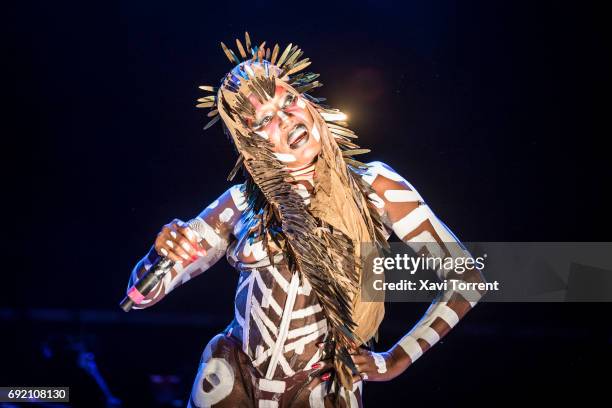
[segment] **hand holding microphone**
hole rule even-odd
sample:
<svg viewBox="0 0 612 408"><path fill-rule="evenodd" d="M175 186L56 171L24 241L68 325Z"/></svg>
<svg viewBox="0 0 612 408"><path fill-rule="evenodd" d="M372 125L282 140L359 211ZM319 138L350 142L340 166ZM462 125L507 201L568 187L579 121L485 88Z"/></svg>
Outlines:
<svg viewBox="0 0 612 408"><path fill-rule="evenodd" d="M154 247L160 257L134 284L128 291L127 295L120 304L121 308L127 312L136 304L140 303L165 275L171 270L175 263L179 263L184 267L202 256L206 255L206 251L202 244L202 240L205 230L205 226L202 220L197 218L186 223L177 219L165 225L157 236Z"/></svg>
<svg viewBox="0 0 612 408"><path fill-rule="evenodd" d="M201 229L200 225L201 221L197 219L191 220L188 224L176 219L168 224L164 225L157 237L154 246L157 253L161 256L170 259L176 263L180 263L185 266L200 257L205 255L206 251L201 243L201 236L198 231Z"/></svg>

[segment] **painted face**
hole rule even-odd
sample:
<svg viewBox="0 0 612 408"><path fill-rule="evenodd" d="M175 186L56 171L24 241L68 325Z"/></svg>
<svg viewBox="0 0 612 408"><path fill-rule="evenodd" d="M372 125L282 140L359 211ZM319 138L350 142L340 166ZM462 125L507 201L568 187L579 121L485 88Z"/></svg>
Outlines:
<svg viewBox="0 0 612 408"><path fill-rule="evenodd" d="M277 158L286 164L288 168L299 168L307 165L314 161L321 148L319 132L310 113L307 109L304 101L301 96L292 93L282 86L277 84L274 97L262 104L254 94L249 95L249 99L256 111L255 119L249 121L249 125L256 134L268 140L274 145L273 150Z"/></svg>

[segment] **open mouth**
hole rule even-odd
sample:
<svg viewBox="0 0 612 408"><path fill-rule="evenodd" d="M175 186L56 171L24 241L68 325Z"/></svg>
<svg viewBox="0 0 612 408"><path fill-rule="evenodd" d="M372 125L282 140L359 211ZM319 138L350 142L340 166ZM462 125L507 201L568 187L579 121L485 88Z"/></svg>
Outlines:
<svg viewBox="0 0 612 408"><path fill-rule="evenodd" d="M309 138L309 134L305 125L299 124L293 128L288 134L287 143L291 149L296 149L302 146L307 142Z"/></svg>

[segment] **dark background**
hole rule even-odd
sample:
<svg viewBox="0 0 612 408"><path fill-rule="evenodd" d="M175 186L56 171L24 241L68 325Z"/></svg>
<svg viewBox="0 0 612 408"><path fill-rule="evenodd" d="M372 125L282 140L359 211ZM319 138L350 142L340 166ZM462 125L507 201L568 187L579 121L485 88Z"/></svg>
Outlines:
<svg viewBox="0 0 612 408"><path fill-rule="evenodd" d="M362 146L374 150L364 159L386 161L419 189L434 211L464 241L609 241L610 154L602 143L611 134L603 129L609 105L602 84L610 75L603 63L604 12L585 3L492 1L472 2L202 2L132 1L105 4L31 1L7 9L2 21L9 41L4 50L4 153L5 217L10 225L0 308L2 329L0 385L70 385L75 406L103 406L103 396L94 380L74 362L93 357L112 394L131 407L181 405L191 386L200 354L207 341L231 320L236 273L223 261L149 310L124 313L118 309L132 266L148 250L161 226L174 218L190 219L231 185L224 179L234 163L234 152L218 125L204 133L205 114L194 107L199 85L216 83L230 67L218 43L231 44L248 29L255 43L299 44L326 86L314 93L347 112ZM609 377L611 304L481 304L402 376L388 383L368 383L365 390L365 406L443 404L486 406L501 403L560 403L573 396L589 399L606 392L597 382ZM386 350L418 321L427 304L390 304L381 332L380 350Z"/></svg>

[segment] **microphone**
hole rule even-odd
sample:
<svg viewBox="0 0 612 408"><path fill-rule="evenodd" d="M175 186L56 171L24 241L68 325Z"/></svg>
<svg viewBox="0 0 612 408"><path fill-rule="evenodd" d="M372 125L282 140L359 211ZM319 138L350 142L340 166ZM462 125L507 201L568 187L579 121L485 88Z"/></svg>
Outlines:
<svg viewBox="0 0 612 408"><path fill-rule="evenodd" d="M165 257L160 257L134 284L128 291L124 299L120 302L120 306L125 312L129 312L135 304L140 304L144 299L164 276L170 271L175 264L175 262L169 258ZM191 220L187 223L189 228L193 230L200 241L205 234L207 226L201 218L196 218Z"/></svg>

